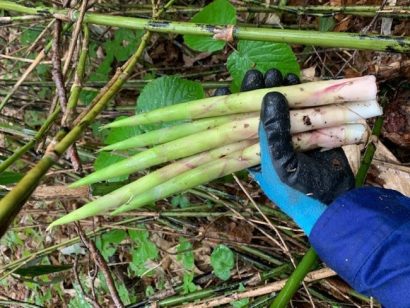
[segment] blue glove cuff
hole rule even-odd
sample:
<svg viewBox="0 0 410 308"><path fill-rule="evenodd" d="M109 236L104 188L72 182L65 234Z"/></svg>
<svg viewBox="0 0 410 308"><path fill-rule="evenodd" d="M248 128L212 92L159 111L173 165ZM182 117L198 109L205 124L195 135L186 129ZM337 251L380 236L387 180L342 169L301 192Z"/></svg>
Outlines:
<svg viewBox="0 0 410 308"><path fill-rule="evenodd" d="M304 231L308 236L316 222L326 209L326 206L318 200L312 198L298 191L283 183L278 176L272 164L268 144L266 133L261 125L259 128L259 135L261 151L261 172L257 172L251 171L251 173L269 199L273 202L284 212L294 220Z"/></svg>

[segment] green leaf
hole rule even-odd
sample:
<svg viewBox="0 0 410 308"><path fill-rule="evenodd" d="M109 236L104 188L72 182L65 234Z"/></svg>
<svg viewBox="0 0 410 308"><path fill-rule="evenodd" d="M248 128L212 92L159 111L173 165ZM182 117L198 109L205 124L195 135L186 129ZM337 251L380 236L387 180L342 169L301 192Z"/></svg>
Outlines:
<svg viewBox="0 0 410 308"><path fill-rule="evenodd" d="M91 130L92 128L93 136L95 137L100 141L102 142L108 136L109 132L108 130L104 129L102 131L101 127L103 124L99 121L94 121L90 126Z"/></svg>
<svg viewBox="0 0 410 308"><path fill-rule="evenodd" d="M30 266L22 268L17 269L14 273L20 275L20 276L33 277L60 272L70 270L72 267L71 263L67 265L42 265Z"/></svg>
<svg viewBox="0 0 410 308"><path fill-rule="evenodd" d="M154 295L155 293L155 292L154 288L150 285L145 289L145 293L146 297L150 297Z"/></svg>
<svg viewBox="0 0 410 308"><path fill-rule="evenodd" d="M239 308L246 307L249 303L249 298L243 298L243 299L236 301L232 302L232 306L235 308ZM238 291L244 291L245 289L245 288L241 282L238 289Z"/></svg>
<svg viewBox="0 0 410 308"><path fill-rule="evenodd" d="M38 66L37 64L36 70L39 76L43 77L44 78L49 73L51 66L47 64L39 64Z"/></svg>
<svg viewBox="0 0 410 308"><path fill-rule="evenodd" d="M115 57L111 54L110 54L105 57L103 61L98 67L88 78L89 81L108 81L109 77L109 75L112 69L111 65L114 58ZM98 92L96 91L85 90L81 90L79 100L85 105L87 105L91 104L92 100L97 96Z"/></svg>
<svg viewBox="0 0 410 308"><path fill-rule="evenodd" d="M193 269L194 267L194 255L192 249L193 249L192 245L186 238L180 237L179 240L179 244L177 247L177 260L183 264L184 269L189 270Z"/></svg>
<svg viewBox="0 0 410 308"><path fill-rule="evenodd" d="M232 25L236 24L236 11L234 6L230 4L229 0L215 0L192 17L191 22L204 24L211 25ZM191 35L185 35L184 38L185 43L191 48L198 51L212 52L220 50L224 47L226 42L221 40L216 40L211 37L206 37Z"/></svg>
<svg viewBox="0 0 410 308"><path fill-rule="evenodd" d="M19 181L23 176L22 174L13 172L5 171L1 173L0 174L0 185L6 185L15 183Z"/></svg>
<svg viewBox="0 0 410 308"><path fill-rule="evenodd" d="M85 299L82 291L80 286L77 282L73 282L73 286L76 292L75 296L72 298L70 300L68 304L68 308L79 308L77 307L86 308L93 308L93 306Z"/></svg>
<svg viewBox="0 0 410 308"><path fill-rule="evenodd" d="M48 115L43 112L45 111L30 110L26 110L24 113L24 122L29 126L33 128L34 128L37 126L42 125L46 120L47 116Z"/></svg>
<svg viewBox="0 0 410 308"><path fill-rule="evenodd" d="M126 232L122 230L113 230L103 234L99 237L97 238L96 243L97 248L98 248L105 259L106 260L113 255L117 249L118 244L123 240L126 238Z"/></svg>
<svg viewBox="0 0 410 308"><path fill-rule="evenodd" d="M255 68L264 73L271 68L279 69L283 74L292 73L299 75L300 69L296 58L288 44L265 42L243 40L238 43L237 50L228 57L227 64L228 69L233 79L232 88L233 91L239 91L242 80L246 72L250 69Z"/></svg>
<svg viewBox="0 0 410 308"><path fill-rule="evenodd" d="M104 141L105 144L111 144L122 141L135 136L144 132L137 126L132 126L134 127L122 127L114 128L110 129L108 134ZM124 116L122 116L117 118L114 120L119 120L123 118L127 118Z"/></svg>
<svg viewBox="0 0 410 308"><path fill-rule="evenodd" d="M137 101L137 105L136 109L137 113L147 112L159 108L175 104L203 98L205 97L205 93L201 84L197 82L187 80L174 76L163 76L147 84L143 89ZM176 121L172 122L168 122L164 124L154 124L141 126L144 131L148 131L157 129L168 126L175 125Z"/></svg>
<svg viewBox="0 0 410 308"><path fill-rule="evenodd" d="M191 293L197 291L197 287L193 282L194 274L192 273L185 273L183 277L183 294L186 294Z"/></svg>
<svg viewBox="0 0 410 308"><path fill-rule="evenodd" d="M124 305L128 305L136 301L136 296L132 293L133 289L131 287L129 290L123 282L115 281L116 287L121 300Z"/></svg>
<svg viewBox="0 0 410 308"><path fill-rule="evenodd" d="M232 251L225 245L221 244L216 247L213 251L211 255L211 263L214 272L216 276L222 280L227 281L230 277L230 272L234 266L234 255Z"/></svg>
<svg viewBox="0 0 410 308"><path fill-rule="evenodd" d="M190 203L189 198L184 195L181 194L173 197L172 197L171 201L171 205L175 207L185 208L190 206Z"/></svg>
<svg viewBox="0 0 410 308"><path fill-rule="evenodd" d="M319 20L319 31L328 32L328 31L332 31L336 24L335 19L332 17L320 17Z"/></svg>
<svg viewBox="0 0 410 308"><path fill-rule="evenodd" d="M20 40L21 44L26 45L32 44L35 41L42 31L39 29L31 29L33 28L23 31L23 32L20 36Z"/></svg>
<svg viewBox="0 0 410 308"><path fill-rule="evenodd" d="M106 47L107 54L113 54L115 58L119 61L126 61L136 50L143 32L141 31L137 31L123 28L119 28L115 33L115 37L111 44Z"/></svg>
<svg viewBox="0 0 410 308"><path fill-rule="evenodd" d="M94 163L94 170L96 171L102 169L122 160L126 158L125 157L109 153L110 152L100 152L97 156L97 157ZM112 178L107 180L109 182L116 182L123 181L127 179L128 179L129 175L123 175L125 176L120 176Z"/></svg>
<svg viewBox="0 0 410 308"><path fill-rule="evenodd" d="M158 256L158 251L155 245L149 238L149 232L146 230L129 230L129 235L132 240L137 244L137 247L132 250L132 262L129 267L139 276L143 275L149 275L148 269L146 266L147 261L151 260L155 260Z"/></svg>

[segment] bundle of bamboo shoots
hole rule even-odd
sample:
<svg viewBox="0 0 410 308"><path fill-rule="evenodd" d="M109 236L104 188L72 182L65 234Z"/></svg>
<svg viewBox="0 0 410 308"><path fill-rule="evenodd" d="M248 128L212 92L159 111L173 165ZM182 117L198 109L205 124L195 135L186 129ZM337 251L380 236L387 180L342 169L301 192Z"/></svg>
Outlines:
<svg viewBox="0 0 410 308"><path fill-rule="evenodd" d="M368 137L367 128L358 121L380 115L383 112L376 99L377 89L374 75L357 78L314 82L288 86L262 89L241 93L207 98L166 107L110 123L105 128L151 124L179 120L187 121L182 124L156 130L107 146L101 150L122 150L152 146L148 149L93 173L70 185L72 187L86 185L133 173L168 162L173 162L156 170L54 221L50 227L67 223L103 213L111 209L117 208L110 214L114 215L137 208L224 176L260 164L258 137L259 113L263 96L268 92L275 91L282 93L289 101L292 139L295 149L303 151L319 148L329 149L346 145L366 142Z"/></svg>

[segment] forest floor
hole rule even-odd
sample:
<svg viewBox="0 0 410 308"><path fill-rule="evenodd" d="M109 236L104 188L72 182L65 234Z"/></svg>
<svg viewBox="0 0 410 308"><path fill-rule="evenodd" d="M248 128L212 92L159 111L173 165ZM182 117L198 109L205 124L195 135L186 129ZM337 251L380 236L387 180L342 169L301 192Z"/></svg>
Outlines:
<svg viewBox="0 0 410 308"><path fill-rule="evenodd" d="M152 206L114 217L99 216L82 220L79 225L70 224L46 231L47 226L55 219L90 200L138 177L141 173L133 175L130 179L71 190L66 185L93 171L97 164L108 165L118 158L96 152L107 142L107 132L99 130L100 126L122 116L134 115L139 93L149 81L174 74L203 86L208 97L216 88L230 84L232 77L227 68L228 57L237 49L237 41L228 43L215 52L193 50L186 44L182 35L153 33L141 58L132 72L130 79L76 143L77 159L72 154L62 157L47 173L0 242L0 306L20 307L115 307L113 288L117 290L119 301L131 307L156 307L173 306L194 307L199 301L206 306L267 307L310 246L307 238L297 226L266 198L247 172L240 172L159 202ZM399 53L316 47L293 44L292 49L300 66L302 81L307 81L375 75L385 107L384 121L379 140L373 140L376 150L365 184L396 189L410 196L410 56ZM52 72L53 52L50 51L11 96L0 115L0 158L2 162L19 148L31 140L49 115L56 94ZM410 19L357 16L341 14L323 17L271 12L248 12L238 9L236 13L237 24L263 28L284 28L406 36L410 35ZM1 21L6 16L21 16L0 9L0 101L5 98L17 81L53 36L53 27L47 27L52 19ZM89 57L77 112L85 110L92 99L137 47L143 31L119 31L114 27L91 25L90 31ZM378 307L377 302L352 290L341 278L319 261L311 270L309 281L301 286L291 301L292 307ZM0 193L3 197L40 159L61 127L59 117L46 135L0 176ZM151 1L99 1L91 1L89 11L115 15L149 18ZM178 9L165 12L162 17L167 20L189 21L196 12L211 1L180 0L173 3ZM344 0L316 1L289 0L289 6L321 5L383 5L379 0ZM352 167L357 170L364 151L364 145L351 147L347 150ZM62 36L59 48L63 60L71 41L70 32ZM265 1L230 1L236 7L254 6L263 8ZM60 1L23 1L25 5L61 5ZM248 296L240 299L232 295L250 291ZM394 5L409 5L409 1L397 0ZM132 135L128 131L115 134ZM71 1L73 6L82 1ZM373 127L374 120L367 123Z"/></svg>

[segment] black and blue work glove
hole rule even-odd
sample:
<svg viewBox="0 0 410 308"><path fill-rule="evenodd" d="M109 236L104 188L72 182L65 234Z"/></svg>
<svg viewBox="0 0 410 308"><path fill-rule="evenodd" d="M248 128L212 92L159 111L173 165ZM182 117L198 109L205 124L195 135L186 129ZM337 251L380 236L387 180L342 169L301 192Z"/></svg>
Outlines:
<svg viewBox="0 0 410 308"><path fill-rule="evenodd" d="M410 283L410 262L407 254L410 249L410 199L396 191L372 187L354 189L354 178L346 157L340 148L327 151L316 150L303 153L295 152L291 142L289 110L286 98L278 92L269 92L263 99L260 118L259 135L261 151L261 166L250 171L266 195L296 222L307 234L311 243L323 261L336 272L357 291L363 294L376 297L385 307L403 308L410 307L410 294L408 290ZM250 71L245 77L242 90L251 90L273 85L266 82L266 76L274 73L268 72L264 77L260 72Z"/></svg>
<svg viewBox="0 0 410 308"><path fill-rule="evenodd" d="M289 108L286 98L279 92L270 92L264 96L262 104L259 131L259 136L261 151L261 166L250 171L268 198L290 217L309 235L312 228L326 208L325 204L329 204L338 196L354 187L354 177L342 148L325 151L315 150L303 153L296 152L293 148L290 127ZM261 88L295 84L299 83L297 76L290 74L283 79L279 71L273 69L268 71L264 76L257 70L248 71L243 80L241 91L247 91Z"/></svg>

